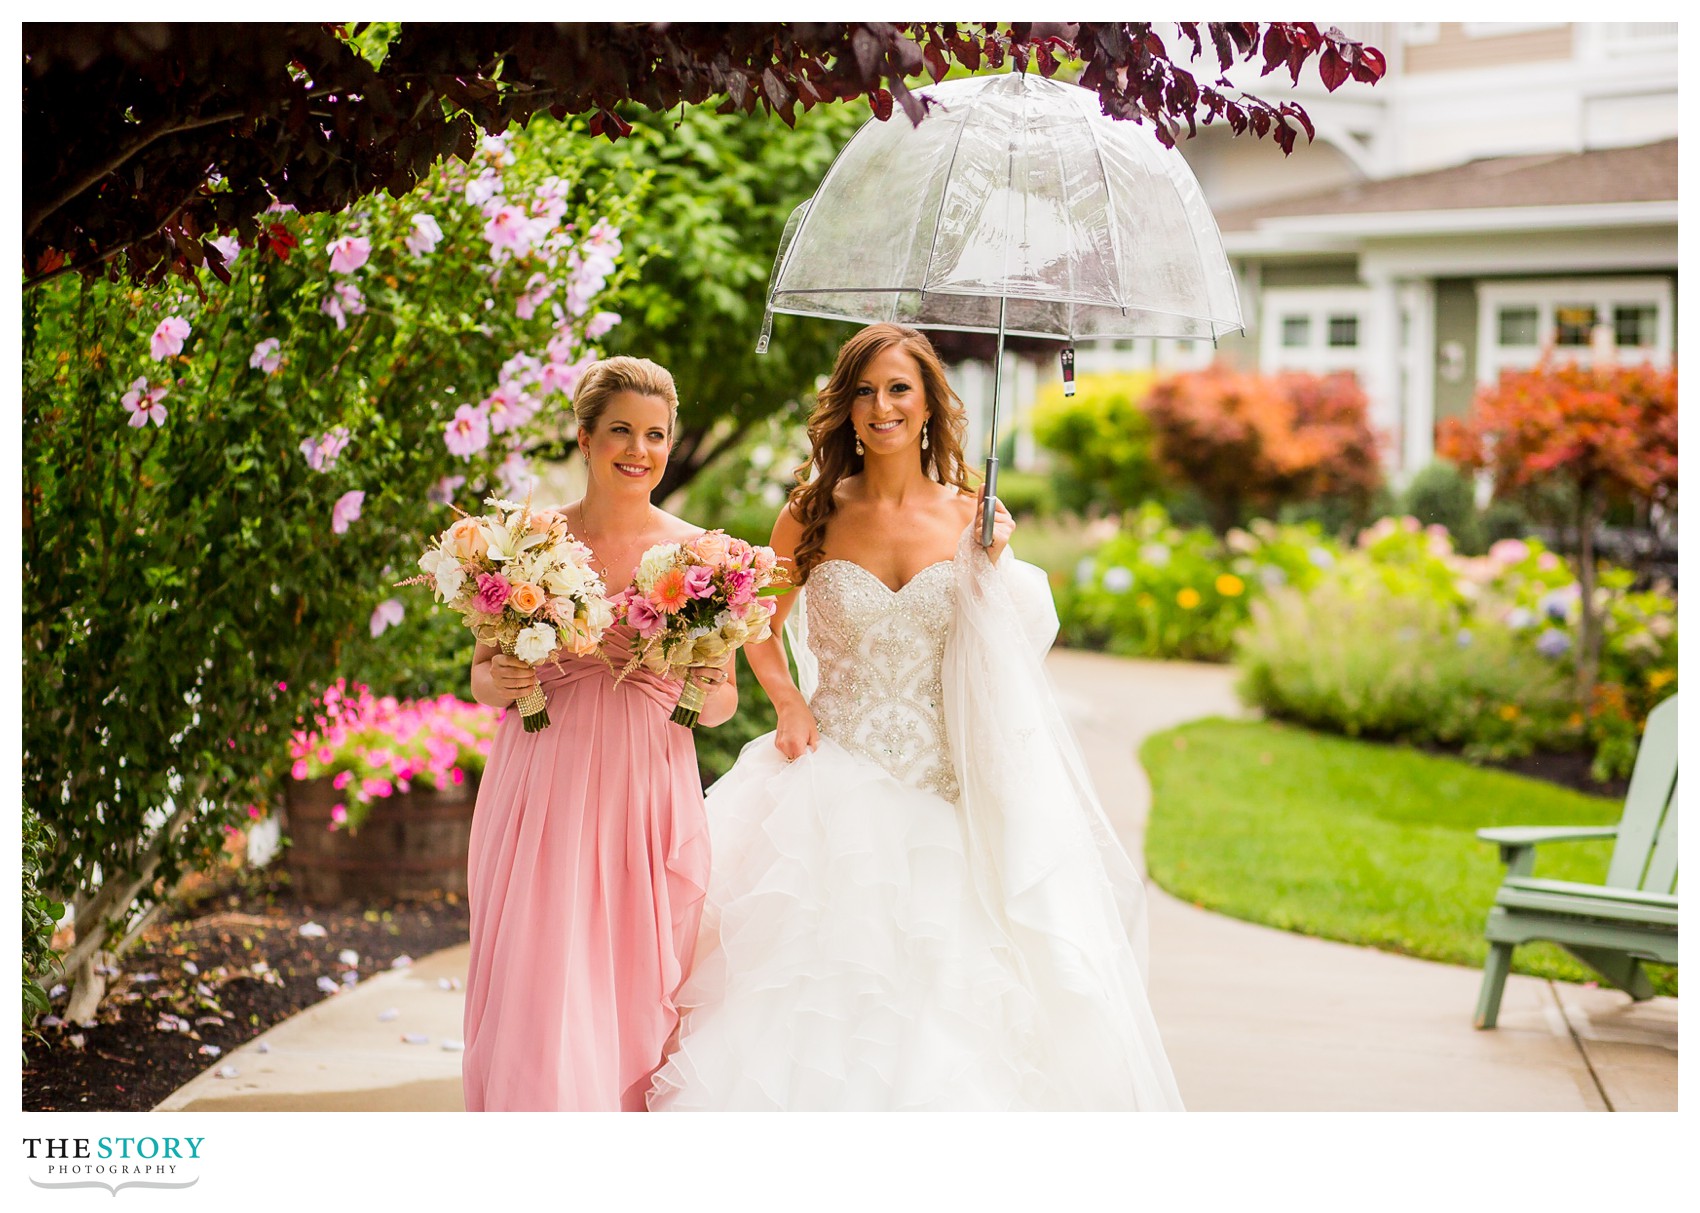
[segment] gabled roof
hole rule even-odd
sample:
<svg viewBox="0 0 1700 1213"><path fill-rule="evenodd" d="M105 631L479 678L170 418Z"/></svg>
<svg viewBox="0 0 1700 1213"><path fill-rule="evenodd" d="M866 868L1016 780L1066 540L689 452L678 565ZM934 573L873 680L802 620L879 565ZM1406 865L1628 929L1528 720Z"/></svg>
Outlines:
<svg viewBox="0 0 1700 1213"><path fill-rule="evenodd" d="M1481 159L1445 169L1349 185L1222 212L1216 216L1221 231L1250 230L1262 220L1285 216L1368 214L1673 201L1677 199L1677 138L1648 144L1571 153L1550 153Z"/></svg>

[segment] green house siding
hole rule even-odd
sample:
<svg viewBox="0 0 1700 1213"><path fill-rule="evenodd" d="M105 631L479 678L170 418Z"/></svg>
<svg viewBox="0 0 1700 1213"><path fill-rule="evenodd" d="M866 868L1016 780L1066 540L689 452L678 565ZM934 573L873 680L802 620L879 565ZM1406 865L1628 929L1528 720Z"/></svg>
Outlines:
<svg viewBox="0 0 1700 1213"><path fill-rule="evenodd" d="M1468 413L1476 388L1478 317L1475 279L1437 279L1435 283L1435 361L1433 382L1435 391L1434 417L1437 422L1446 417ZM1462 370L1449 380L1445 373L1449 365L1445 353L1449 342L1455 342L1463 349L1463 359L1454 370Z"/></svg>
<svg viewBox="0 0 1700 1213"><path fill-rule="evenodd" d="M1362 285L1355 260L1332 260L1312 262L1264 264L1261 283L1264 288L1300 288Z"/></svg>

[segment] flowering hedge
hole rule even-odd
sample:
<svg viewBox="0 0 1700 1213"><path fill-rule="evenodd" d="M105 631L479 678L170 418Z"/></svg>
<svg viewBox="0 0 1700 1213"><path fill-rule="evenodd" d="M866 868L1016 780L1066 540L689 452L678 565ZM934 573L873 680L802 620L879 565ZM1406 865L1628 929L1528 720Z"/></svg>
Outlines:
<svg viewBox="0 0 1700 1213"><path fill-rule="evenodd" d="M1565 563L1537 540L1500 540L1483 557L1458 557L1445 530L1408 517L1383 519L1360 534L1357 543L1310 592L1281 592L1253 611L1252 624L1239 636L1238 656L1248 700L1275 714L1346 733L1456 744L1473 756L1504 758L1541 750L1587 749L1594 754L1593 775L1600 781L1628 775L1647 712L1676 689L1676 602L1661 588L1632 593L1632 574L1605 569L1595 598L1606 625L1600 680L1587 703L1576 701L1573 678L1581 611L1581 587Z"/></svg>
<svg viewBox="0 0 1700 1213"><path fill-rule="evenodd" d="M487 486L521 496L531 477L519 448L564 425L566 398L610 325L628 199L598 196L582 182L583 152L552 127L549 139L487 139L469 164L448 161L414 194L370 197L350 213L304 217L277 210L252 248L220 243L223 276L197 297L181 286L144 288L63 278L24 297L24 795L62 842L48 857L41 887L73 904L77 941L67 959L74 986L69 1019L89 1015L101 986L92 961L185 869L212 860L227 825L267 799L284 747L277 742L340 671L369 673L415 660L429 612L411 618L390 584L412 570L421 535L440 526L439 502L475 500Z"/></svg>
<svg viewBox="0 0 1700 1213"><path fill-rule="evenodd" d="M1074 584L1058 588L1057 595L1062 642L1134 656L1220 661L1232 655L1234 635L1248 618L1250 603L1270 588L1290 584L1309 586L1336 558L1335 549L1314 524L1281 527L1261 519L1218 540L1208 529L1175 526L1161 506L1149 503L1125 517L1121 531L1077 565Z"/></svg>
<svg viewBox="0 0 1700 1213"><path fill-rule="evenodd" d="M1647 712L1676 689L1676 602L1666 588L1633 591L1633 575L1621 569L1602 570L1595 598L1605 624L1600 679L1589 701L1578 702L1573 684L1582 591L1568 564L1536 539L1501 539L1480 556L1459 556L1446 529L1408 516L1383 518L1361 531L1350 548L1324 536L1314 524L1280 526L1261 519L1218 540L1207 528L1180 528L1155 504L1126 515L1120 531L1079 563L1072 584L1057 587L1062 642L1136 656L1239 662L1246 699L1269 713L1348 734L1457 745L1473 756L1505 758L1540 750L1586 749L1594 754L1594 776L1603 780L1628 774Z"/></svg>
<svg viewBox="0 0 1700 1213"><path fill-rule="evenodd" d="M420 700L398 700L392 696L374 696L369 688L340 679L326 690L315 710L312 727L295 731L290 743L291 778L297 781L328 778L346 798L332 807L332 828L358 829L374 801L409 792L415 783L439 790L457 786L482 773L504 711L446 695Z"/></svg>

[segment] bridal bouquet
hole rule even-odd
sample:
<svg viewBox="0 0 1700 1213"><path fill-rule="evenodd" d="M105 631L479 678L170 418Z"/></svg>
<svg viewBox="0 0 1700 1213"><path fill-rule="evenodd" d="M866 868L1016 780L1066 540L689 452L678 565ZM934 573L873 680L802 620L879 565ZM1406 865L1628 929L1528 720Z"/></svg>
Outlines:
<svg viewBox="0 0 1700 1213"><path fill-rule="evenodd" d="M775 607L770 597L788 588L772 548L753 545L715 529L684 543L659 544L646 551L639 562L632 586L612 601L640 639L625 672L639 664L653 672L682 678L686 683L670 720L694 728L705 699L704 689L685 675L690 666L718 664L743 643L767 640Z"/></svg>
<svg viewBox="0 0 1700 1213"><path fill-rule="evenodd" d="M590 549L572 537L562 516L551 510L532 512L529 505L491 497L484 502L495 511L481 516L461 515L418 560L424 574L398 584L432 584L437 599L459 612L477 640L536 667L560 648L579 656L595 653L605 631L614 621L614 609L591 562ZM543 691L538 685L516 702L526 732L537 732L549 726Z"/></svg>

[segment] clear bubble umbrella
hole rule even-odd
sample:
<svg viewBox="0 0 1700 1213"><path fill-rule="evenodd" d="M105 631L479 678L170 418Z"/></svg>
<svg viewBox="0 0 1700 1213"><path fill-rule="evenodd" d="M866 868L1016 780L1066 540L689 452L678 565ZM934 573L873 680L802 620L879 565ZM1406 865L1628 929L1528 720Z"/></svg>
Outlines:
<svg viewBox="0 0 1700 1213"><path fill-rule="evenodd" d="M922 328L997 333L998 347L986 475L987 495L995 495L997 424L1005 334L1062 339L1161 337L1211 340L1243 327L1235 282L1213 216L1184 157L1159 143L1149 126L1107 118L1093 92L1035 75L1014 73L949 80L917 91L935 101L922 123L869 120L844 148L813 195L790 215L776 258L758 352L766 352L774 312L868 323L886 321ZM991 543L991 511L982 538Z"/></svg>

